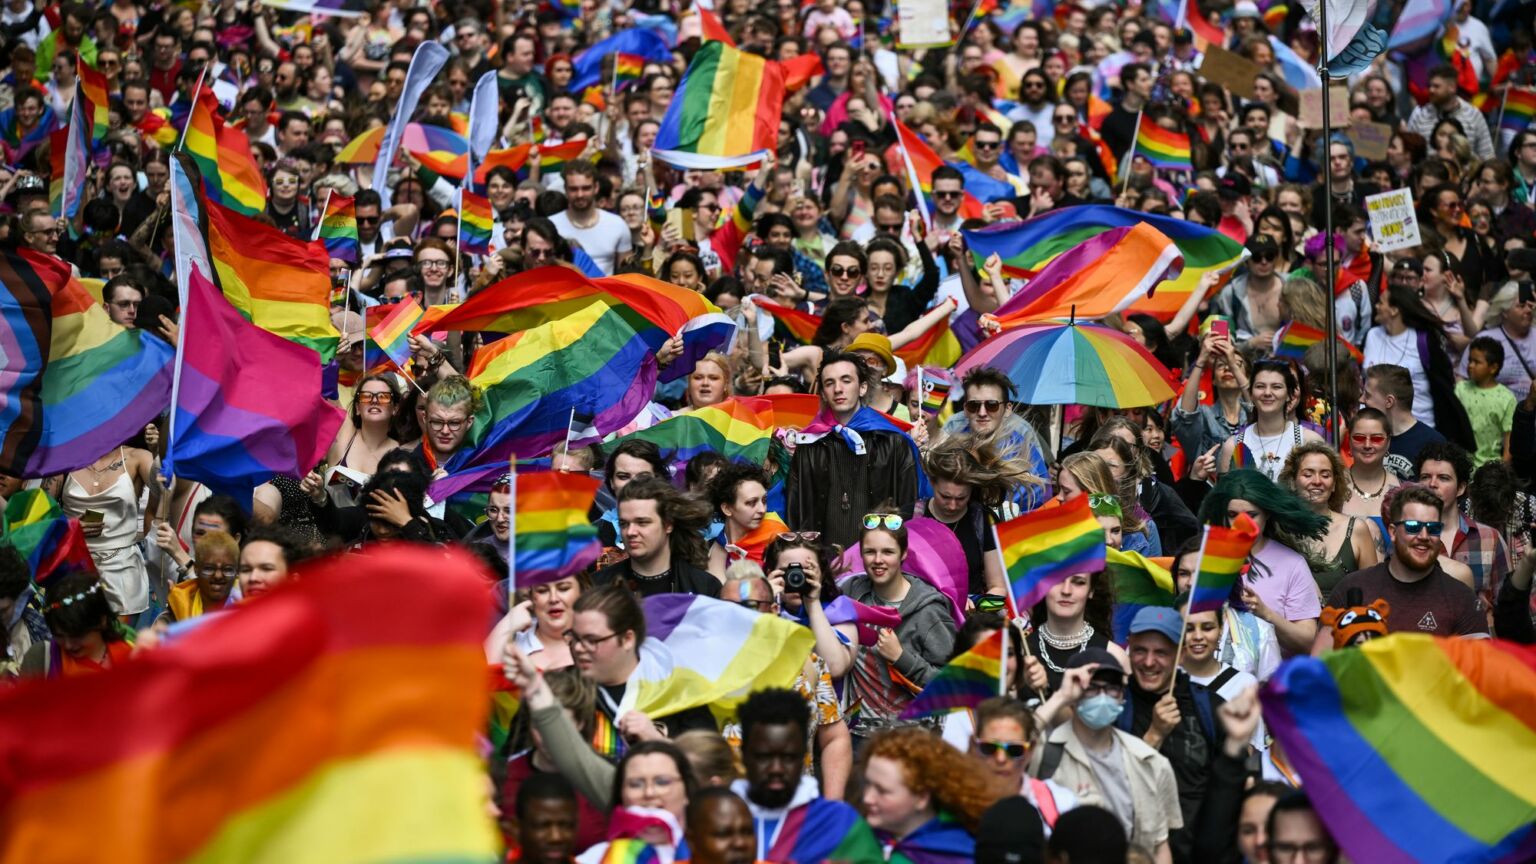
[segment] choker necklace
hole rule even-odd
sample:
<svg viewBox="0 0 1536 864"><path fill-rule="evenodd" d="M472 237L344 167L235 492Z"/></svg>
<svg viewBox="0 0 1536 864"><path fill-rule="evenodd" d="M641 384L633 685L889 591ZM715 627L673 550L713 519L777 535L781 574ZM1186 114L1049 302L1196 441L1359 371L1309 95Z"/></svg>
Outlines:
<svg viewBox="0 0 1536 864"><path fill-rule="evenodd" d="M1350 483L1355 493L1363 500L1372 500L1382 495L1388 483L1389 478L1384 474L1381 486L1375 493L1367 493L1362 490L1355 481L1352 471L1350 474Z"/></svg>

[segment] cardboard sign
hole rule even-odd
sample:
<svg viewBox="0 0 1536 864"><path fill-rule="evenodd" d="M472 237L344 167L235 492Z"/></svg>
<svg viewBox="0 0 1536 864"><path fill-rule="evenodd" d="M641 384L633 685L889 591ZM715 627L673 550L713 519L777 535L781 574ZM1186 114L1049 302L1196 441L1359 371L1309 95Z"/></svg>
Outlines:
<svg viewBox="0 0 1536 864"><path fill-rule="evenodd" d="M1250 100L1254 98L1253 82L1256 76L1262 71L1261 67L1241 56L1215 45L1211 45L1207 49L1198 71L1200 75L1208 81L1222 86L1237 96Z"/></svg>
<svg viewBox="0 0 1536 864"><path fill-rule="evenodd" d="M951 33L947 3L942 0L898 0L898 17L900 29L900 41L897 47L903 49L946 46L953 43L953 37Z"/></svg>
<svg viewBox="0 0 1536 864"><path fill-rule="evenodd" d="M1309 129L1323 129L1322 94L1322 88L1299 91L1299 120L1301 127ZM1346 87L1337 85L1330 88L1329 99L1329 117L1331 128L1338 130L1346 129L1350 126L1349 105L1349 95Z"/></svg>
<svg viewBox="0 0 1536 864"><path fill-rule="evenodd" d="M1407 187L1366 197L1365 202L1369 217L1371 231L1376 251L1387 252L1415 247L1421 244L1420 230L1414 209L1411 191Z"/></svg>
<svg viewBox="0 0 1536 864"><path fill-rule="evenodd" d="M1392 126L1386 124L1366 121L1354 123L1351 127L1349 135L1355 146L1356 155L1369 161L1384 161L1387 157L1387 152L1393 132Z"/></svg>

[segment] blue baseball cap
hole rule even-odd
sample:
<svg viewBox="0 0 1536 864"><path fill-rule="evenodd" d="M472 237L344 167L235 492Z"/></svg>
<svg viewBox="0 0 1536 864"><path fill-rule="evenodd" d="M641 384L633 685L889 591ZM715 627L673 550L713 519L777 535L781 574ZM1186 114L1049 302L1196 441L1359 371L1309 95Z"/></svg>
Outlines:
<svg viewBox="0 0 1536 864"><path fill-rule="evenodd" d="M1165 607L1148 606L1140 610L1135 614L1129 629L1130 635L1148 632L1155 632L1164 636L1172 643L1177 644L1180 640L1184 627L1182 618L1177 610Z"/></svg>

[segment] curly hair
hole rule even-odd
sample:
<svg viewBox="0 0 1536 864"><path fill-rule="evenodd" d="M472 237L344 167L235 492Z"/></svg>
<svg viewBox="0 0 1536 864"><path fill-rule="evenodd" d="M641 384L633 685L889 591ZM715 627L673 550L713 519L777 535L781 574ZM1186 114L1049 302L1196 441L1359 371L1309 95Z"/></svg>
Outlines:
<svg viewBox="0 0 1536 864"><path fill-rule="evenodd" d="M1043 487L1043 481L1028 472L1027 467L1021 460L1003 458L993 446L981 442L978 437L970 434L959 434L947 438L929 451L923 463L929 478L971 487L976 498L986 507L995 508L1010 498L1016 489L1022 486Z"/></svg>
<svg viewBox="0 0 1536 864"><path fill-rule="evenodd" d="M1297 476L1304 458L1311 455L1321 455L1328 459L1333 475L1333 483L1328 500L1328 509L1335 512L1340 512L1351 494L1345 482L1348 470L1339 454L1331 445L1321 441L1310 441L1292 449L1279 473L1279 484L1287 490L1299 495Z"/></svg>
<svg viewBox="0 0 1536 864"><path fill-rule="evenodd" d="M1232 500L1246 500L1256 505L1267 516L1266 535L1301 553L1308 545L1305 541L1321 541L1330 524L1330 517L1313 512L1295 493L1283 488L1255 469L1238 469L1225 474L1202 502L1198 516L1201 522L1211 524L1227 524L1227 507Z"/></svg>
<svg viewBox="0 0 1536 864"><path fill-rule="evenodd" d="M889 730L872 739L864 753L859 772L861 777L870 760L877 757L891 760L901 765L905 785L915 793L929 793L934 810L953 816L968 830L974 832L984 811L1009 793L990 772L955 770L965 757L952 746L922 728L908 727Z"/></svg>

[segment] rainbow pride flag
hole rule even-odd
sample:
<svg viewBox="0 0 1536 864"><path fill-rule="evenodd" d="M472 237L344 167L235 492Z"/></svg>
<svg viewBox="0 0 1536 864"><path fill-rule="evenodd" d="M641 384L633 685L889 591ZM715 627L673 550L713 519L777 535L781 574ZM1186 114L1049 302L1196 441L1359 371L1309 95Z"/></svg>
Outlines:
<svg viewBox="0 0 1536 864"><path fill-rule="evenodd" d="M563 169L565 164L580 157L586 150L589 143L585 138L567 141L557 145L549 146L540 145L539 152L539 165L541 174L560 173Z"/></svg>
<svg viewBox="0 0 1536 864"><path fill-rule="evenodd" d="M1002 679L1002 643L1004 631L998 630L943 666L901 713L900 719L907 720L974 707L986 699L1000 694L1000 683Z"/></svg>
<svg viewBox="0 0 1536 864"><path fill-rule="evenodd" d="M960 359L964 352L951 327L949 318L945 315L931 324L928 329L900 348L894 349L894 353L910 366L915 365L924 365L946 368L950 367Z"/></svg>
<svg viewBox="0 0 1536 864"><path fill-rule="evenodd" d="M365 350L364 366L370 373L391 367L404 371L411 355L409 339L414 328L423 317L423 310L413 297L408 296L391 307L377 307L366 311L371 312L384 308L390 309L375 325L368 329Z"/></svg>
<svg viewBox="0 0 1536 864"><path fill-rule="evenodd" d="M106 311L72 275L67 262L26 248L0 253L0 352L5 356L4 375L0 377L0 472L23 478L50 476L84 467L139 432L169 404L174 351L170 345L145 330L127 330L111 321Z"/></svg>
<svg viewBox="0 0 1536 864"><path fill-rule="evenodd" d="M338 153L334 160L335 164L373 164L377 159L387 127L382 125L367 130L350 140Z"/></svg>
<svg viewBox="0 0 1536 864"><path fill-rule="evenodd" d="M602 550L596 526L589 521L588 514L600 482L597 478L584 474L549 471L515 475L512 565L514 584L519 590L558 581L581 572L596 561Z"/></svg>
<svg viewBox="0 0 1536 864"><path fill-rule="evenodd" d="M791 307L783 306L762 295L752 295L751 300L758 309L772 316L780 327L800 344L811 344L823 320L820 316Z"/></svg>
<svg viewBox="0 0 1536 864"><path fill-rule="evenodd" d="M1179 277L1184 261L1175 243L1150 224L1140 223L1099 233L1052 259L1028 283L1000 306L993 315L1004 328L1052 319L1096 320L1127 309L1140 300L1150 297L1161 283Z"/></svg>
<svg viewBox="0 0 1536 864"><path fill-rule="evenodd" d="M619 53L614 55L614 76L615 92L620 91L641 78L646 59L638 55L626 53Z"/></svg>
<svg viewBox="0 0 1536 864"><path fill-rule="evenodd" d="M1436 638L1425 634L1397 633L1356 648L1286 661L1261 693L1265 720L1298 774L1316 813L1351 861L1399 864L1458 861L1530 862L1536 854L1536 734L1536 650L1507 641Z"/></svg>
<svg viewBox="0 0 1536 864"><path fill-rule="evenodd" d="M718 169L742 168L761 162L764 156L777 150L779 123L785 92L783 67L717 41L708 41L696 52L661 122L653 148L654 157L683 168Z"/></svg>
<svg viewBox="0 0 1536 864"><path fill-rule="evenodd" d="M661 864L662 860L655 848L641 840L620 838L610 841L598 864Z"/></svg>
<svg viewBox="0 0 1536 864"><path fill-rule="evenodd" d="M0 860L58 862L93 860L106 847L122 862L246 861L265 856L287 861L495 861L501 839L484 807L485 777L475 741L485 719L488 690L482 640L491 607L478 561L454 549L372 544L360 555L306 562L304 575L235 613L215 616L161 648L97 675L28 682L0 693L0 761L12 770L0 808Z"/></svg>
<svg viewBox="0 0 1536 864"><path fill-rule="evenodd" d="M995 525L997 546L1010 586L1015 609L1024 614L1044 598L1050 589L1075 574L1095 572L1104 568L1106 557L1104 531L1091 512L1087 494L1066 503L1049 502L1041 508Z"/></svg>
<svg viewBox="0 0 1536 864"><path fill-rule="evenodd" d="M920 190L919 204L926 214L931 208L928 202L933 196L932 174L945 164L935 151L918 135L893 116L891 120L896 131L898 144L902 153L909 184L913 190ZM983 214L983 205L979 198L962 188L963 196L960 214L966 219L981 218Z"/></svg>
<svg viewBox="0 0 1536 864"><path fill-rule="evenodd" d="M489 200L466 189L459 189L459 196L459 249L466 254L485 255L489 254L495 221L495 214Z"/></svg>
<svg viewBox="0 0 1536 864"><path fill-rule="evenodd" d="M89 138L92 151L102 144L109 130L109 102L108 82L105 75L86 62L83 56L77 58L77 95L84 107L83 114L87 121L90 131Z"/></svg>
<svg viewBox="0 0 1536 864"><path fill-rule="evenodd" d="M1156 168L1174 171L1192 171L1191 146L1187 135L1163 128L1148 116L1142 115L1137 131L1132 155L1142 157Z"/></svg>
<svg viewBox="0 0 1536 864"><path fill-rule="evenodd" d="M210 201L204 209L207 215L207 247L221 288L229 301L242 315L263 329L318 351L323 363L331 361L340 337L330 319L331 283L328 254L323 243L298 240L272 226L244 216Z"/></svg>
<svg viewBox="0 0 1536 864"><path fill-rule="evenodd" d="M1521 131L1529 127L1536 118L1536 89L1510 87L1507 91L1499 129L1515 132Z"/></svg>
<svg viewBox="0 0 1536 864"><path fill-rule="evenodd" d="M632 439L655 443L669 463L682 464L704 451L716 452L734 461L762 464L768 455L775 430L781 428L802 429L812 421L819 408L819 398L808 394L790 394L776 397L735 397L713 405L676 414L652 426L615 439L612 447Z"/></svg>
<svg viewBox="0 0 1536 864"><path fill-rule="evenodd" d="M185 130L183 148L193 159L203 180L204 193L210 202L222 205L243 216L253 217L265 212L267 200L265 180L252 155L247 136L241 131L227 128L217 113L217 102L211 90L205 89L194 102Z"/></svg>
<svg viewBox="0 0 1536 864"><path fill-rule="evenodd" d="M923 411L936 417L942 410L948 398L952 385L951 378L943 371L920 366L918 380L918 384L921 389Z"/></svg>
<svg viewBox="0 0 1536 864"><path fill-rule="evenodd" d="M1211 228L1185 220L1133 211L1108 205L1088 205L1049 212L1023 222L1004 223L963 232L979 269L989 254L996 253L1003 259L1005 272L1014 277L1032 278L1050 261L1087 240L1112 229L1147 223L1173 241L1184 259L1184 268L1177 278L1161 284L1155 294L1133 301L1127 311L1149 313L1164 321L1172 320L1206 272L1226 272L1248 256L1242 245Z"/></svg>
<svg viewBox="0 0 1536 864"><path fill-rule="evenodd" d="M1237 525L1231 528L1217 525L1205 525L1198 568L1191 586L1188 610L1190 614L1222 609L1243 571L1250 551L1258 536L1257 525L1245 515L1239 517Z"/></svg>
<svg viewBox="0 0 1536 864"><path fill-rule="evenodd" d="M12 545L27 563L34 583L45 584L55 572L78 570L95 571L94 561L90 555L78 520L65 516L57 502L40 489L21 490L8 499L3 514L3 528L0 532L0 542Z"/></svg>
<svg viewBox="0 0 1536 864"><path fill-rule="evenodd" d="M1295 360L1299 362L1303 359L1307 349L1314 345L1323 343L1326 339L1326 332L1297 321L1292 321L1281 328L1275 352L1277 357ZM1358 363L1364 363L1363 353L1357 347L1340 337L1336 336L1341 349L1345 351Z"/></svg>
<svg viewBox="0 0 1536 864"><path fill-rule="evenodd" d="M355 199L338 193L334 189L328 194L322 219L317 226L315 239L322 240L329 258L340 260L355 266L360 263L360 244L355 209Z"/></svg>
<svg viewBox="0 0 1536 864"><path fill-rule="evenodd" d="M1172 558L1146 558L1138 553L1109 548L1106 552L1106 571L1113 589L1114 602L1113 619L1114 641L1124 644L1132 619L1139 610L1148 606L1174 607L1176 598L1174 578L1168 568L1174 563Z"/></svg>

